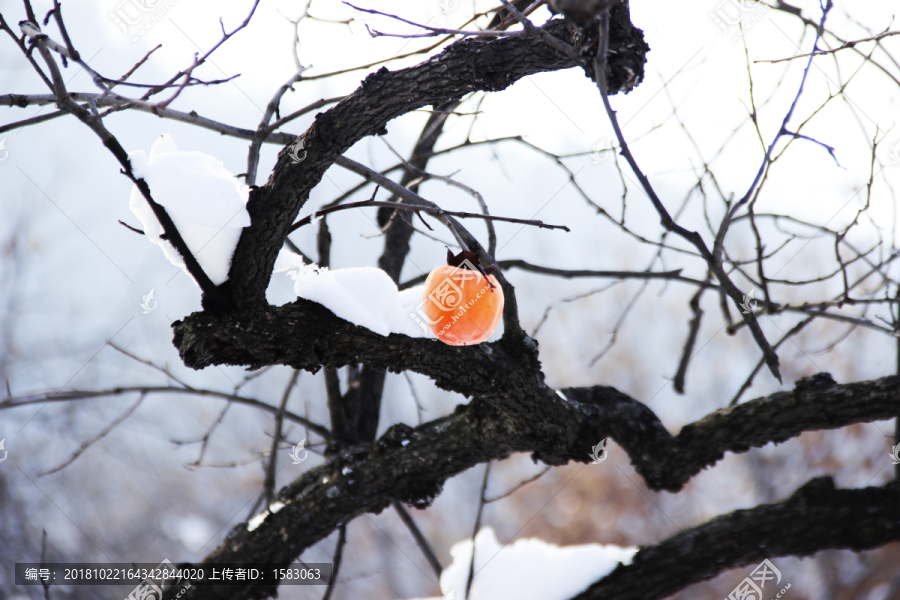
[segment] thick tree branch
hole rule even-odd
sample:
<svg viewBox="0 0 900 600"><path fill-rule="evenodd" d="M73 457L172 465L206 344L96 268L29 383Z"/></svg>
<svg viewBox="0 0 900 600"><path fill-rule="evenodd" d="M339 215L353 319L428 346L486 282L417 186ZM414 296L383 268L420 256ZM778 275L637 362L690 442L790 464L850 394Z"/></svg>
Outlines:
<svg viewBox="0 0 900 600"><path fill-rule="evenodd" d="M250 323L198 313L176 324L176 345L182 347L190 340L189 350L182 358L189 367L206 366L192 361L209 354L205 349L213 346L224 364L283 364L316 372L322 366L335 368L358 362L393 371L412 370L432 378L438 387L490 402L516 421L529 442L518 450L529 451L548 465L587 460L588 440L610 436L625 448L639 473L651 488L677 491L696 473L720 460L726 451L741 452L773 442L782 442L807 430L839 428L853 422L867 422L893 418L900 410L900 377L894 376L866 382L838 385L825 373L799 381L795 389L713 412L701 421L685 426L677 436L672 436L649 407L609 386L563 389L564 400L544 384L536 354L522 354L523 344L506 339L473 347L450 347L430 339L411 338L396 334L384 337L339 319L318 304L301 299ZM328 332L328 344L321 343Z"/></svg>
<svg viewBox="0 0 900 600"><path fill-rule="evenodd" d="M321 466L307 472L277 495L286 506L252 531L238 524L206 563L252 561L289 564L299 554L360 514L381 511L395 501L422 507L429 505L449 478L477 464L508 457L512 452L528 452L548 465L589 460L589 448L595 440L609 435L624 448L651 489L678 490L691 476L720 459L726 451L738 452L791 438L806 430L835 428L855 423L892 418L900 409L900 376L837 386L826 373L800 382L796 389L720 410L684 428L673 438L647 406L610 387L563 389L562 397L543 387L543 393L522 398L517 390L489 401L477 398L457 408L453 414L415 428L401 424L393 426L374 446L357 446L346 449ZM797 552L791 544L799 544L808 554L824 547L828 539L856 549L881 545L887 540L876 533L857 531L858 538L852 538L853 527L840 526L831 538L814 527L802 535L762 548L749 544L739 544L729 562L720 563L718 569L745 564L764 557ZM268 588L242 589L228 588L220 594L205 590L203 598L263 598L275 590ZM687 574L682 586L717 573L712 567ZM694 536L706 535L689 531L673 542L681 549ZM777 535L778 529L762 530L765 519L756 522L756 534ZM794 516L800 504L793 499L785 504ZM712 532L722 536L723 527L712 522ZM690 560L690 553L676 552L678 560ZM891 502L887 511L898 511L898 502ZM767 506L746 512L766 514ZM845 492L841 491L833 504L839 506ZM880 527L882 517L875 515L873 523ZM745 524L753 519L729 517ZM810 496L804 493L798 497L808 502ZM659 557L653 551L644 556Z"/></svg>
<svg viewBox="0 0 900 600"><path fill-rule="evenodd" d="M389 121L410 111L429 105L438 106L475 91L500 91L523 77L539 72L561 70L575 65L571 60L546 44L539 36L513 36L499 39L463 39L449 46L441 53L416 66L393 72L383 68L367 77L356 91L327 112L318 114L313 125L304 135L305 160L298 164L293 163L287 149L283 150L268 182L252 194L248 205L252 226L244 230L233 258L228 287L239 305L263 306L265 301L265 292L277 254L291 225L312 189L331 165L356 142L367 136L383 133ZM609 86L611 93L630 90L642 77L646 45L639 30L632 28L626 10L611 46L618 54L619 62L613 65ZM568 43L574 39L575 31L561 20L551 20L541 30Z"/></svg>
<svg viewBox="0 0 900 600"><path fill-rule="evenodd" d="M756 563L782 556L808 556L825 549L847 549L858 551L875 548L900 539L900 487L894 482L884 487L869 487L861 489L836 489L830 476L810 480L785 501L732 512L674 536L658 544L641 548L629 566L621 566L577 596L572 600L654 600L667 597L691 584L708 579L727 569ZM772 588L772 580L766 589L770 598L791 580L784 574L778 587Z"/></svg>

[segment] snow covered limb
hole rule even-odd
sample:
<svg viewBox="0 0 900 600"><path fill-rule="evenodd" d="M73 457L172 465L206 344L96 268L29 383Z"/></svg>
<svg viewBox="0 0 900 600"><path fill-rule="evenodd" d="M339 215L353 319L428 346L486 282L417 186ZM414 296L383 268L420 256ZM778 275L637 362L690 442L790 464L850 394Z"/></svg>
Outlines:
<svg viewBox="0 0 900 600"><path fill-rule="evenodd" d="M283 151L267 183L252 194L248 206L253 226L245 229L234 255L230 277L230 291L238 305L259 307L265 303L265 291L277 256L289 229L308 197L310 191L321 179L324 173L345 151L362 138L384 132L386 124L394 118L425 106L437 106L474 91L500 91L527 75L575 66L573 62L535 36L516 36L496 39L464 39L450 45L440 54L410 68L394 71L383 68L367 77L356 91L329 110L318 114L313 125L304 135L305 161L293 165L287 148ZM619 21L616 37L609 42L618 53L613 63L609 85L611 92L630 90L642 78L646 48L641 32L631 25L626 8L615 13ZM576 31L563 20L552 20L541 28L550 35L572 43ZM592 40L582 38L582 44L589 45Z"/></svg>
<svg viewBox="0 0 900 600"><path fill-rule="evenodd" d="M134 174L128 155L118 140L91 111L77 104L70 96L58 66L48 48L61 52L66 49L51 40L47 35L42 34L36 24L28 21L22 21L20 25L25 36L37 47L51 75L52 86L58 106L64 111L73 114L99 137L103 144L115 157L122 168L122 173L132 180L162 228L167 240L182 258L186 269L193 277L203 292L204 308L221 310L232 306L231 299L220 292L203 269L191 251L166 210L153 199L150 188L145 181ZM68 38L58 9L55 13L66 38ZM64 56L71 55L74 59L79 55L71 48ZM96 77L95 82L104 90L109 91Z"/></svg>

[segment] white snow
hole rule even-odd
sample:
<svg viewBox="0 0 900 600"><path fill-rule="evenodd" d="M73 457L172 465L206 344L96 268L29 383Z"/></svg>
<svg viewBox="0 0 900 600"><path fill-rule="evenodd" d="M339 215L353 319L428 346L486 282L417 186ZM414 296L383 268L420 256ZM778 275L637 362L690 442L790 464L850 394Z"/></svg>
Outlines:
<svg viewBox="0 0 900 600"><path fill-rule="evenodd" d="M559 547L536 538L521 539L502 547L491 527L485 527L475 537L475 574L468 600L565 600L572 597L612 571L621 563L628 565L639 548L611 545L591 544ZM441 592L445 600L460 600L464 599L472 552L472 540L468 539L455 544L450 551L453 561L442 573L440 579Z"/></svg>
<svg viewBox="0 0 900 600"><path fill-rule="evenodd" d="M146 180L154 201L164 207L191 251L214 284L218 285L227 280L233 254L243 228L250 225L250 218L246 208L250 188L242 183L215 157L199 152L179 151L171 134L162 134L153 145L149 157L141 149L128 154L135 176ZM141 222L146 236L152 242L161 246L166 257L177 266L182 267L184 263L180 255L168 241L160 239L162 228L137 186L133 186L128 206Z"/></svg>
<svg viewBox="0 0 900 600"><path fill-rule="evenodd" d="M264 510L248 520L247 527L248 531L253 531L261 525L270 514L274 514L278 512L287 505L286 503L281 501L275 501Z"/></svg>
<svg viewBox="0 0 900 600"><path fill-rule="evenodd" d="M416 311L422 303L423 285L417 286L400 292L391 278L381 269L370 267L359 267L333 270L313 264L305 264L298 255L282 250L275 263L275 272L286 272L295 282L295 291L298 296L319 303L341 318L384 336L394 333L404 334L411 337L433 337L423 317Z"/></svg>

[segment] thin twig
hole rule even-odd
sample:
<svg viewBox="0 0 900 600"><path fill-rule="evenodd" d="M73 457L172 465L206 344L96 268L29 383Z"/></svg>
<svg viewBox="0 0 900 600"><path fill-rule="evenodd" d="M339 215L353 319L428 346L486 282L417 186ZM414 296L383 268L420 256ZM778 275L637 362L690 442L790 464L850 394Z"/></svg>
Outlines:
<svg viewBox="0 0 900 600"><path fill-rule="evenodd" d="M342 563L343 551L346 541L346 525L342 525L339 529L339 534L332 563L333 564L332 575L322 599L323 600L328 600L330 599L336 585L339 570Z"/></svg>
<svg viewBox="0 0 900 600"><path fill-rule="evenodd" d="M827 50L817 50L813 52L779 59L763 60L757 60L753 63L762 63L775 64L787 61L791 61L800 58L805 58L830 54L833 54L844 49L853 48L858 44L873 41L877 42L885 38L900 34L900 31L887 31L880 34L866 38L845 42L841 46Z"/></svg>
<svg viewBox="0 0 900 600"><path fill-rule="evenodd" d="M702 238L697 232L688 230L675 222L661 200L647 177L638 165L623 134L616 115L610 104L607 92L606 68L609 32L609 12L603 12L600 16L600 40L594 63L594 76L606 111L620 145L621 151L657 212L665 229L675 233L695 246L718 279L724 292L738 305L743 301L743 295L730 279L714 253L709 250ZM774 377L781 381L778 358L765 336L752 312L743 315L757 344L765 356L767 364Z"/></svg>
<svg viewBox="0 0 900 600"><path fill-rule="evenodd" d="M490 468L492 463L488 461L485 466L484 475L479 497L479 504L473 528L472 541L472 553L470 562L465 594L465 600L469 598L475 572L476 537L481 527L481 523L484 507L486 503L486 493L490 472Z"/></svg>
<svg viewBox="0 0 900 600"><path fill-rule="evenodd" d="M499 221L522 224L547 229L559 229L569 232L568 226L546 224L538 220L530 220L484 214L444 210L432 204L428 205L414 205L396 202L369 200L345 204L321 209L295 222L288 231L291 232L328 214L356 208L375 207L382 207L415 212L424 212L439 217L446 215L461 218L473 218L491 221Z"/></svg>
<svg viewBox="0 0 900 600"><path fill-rule="evenodd" d="M38 473L37 477L48 475L59 471L71 464L87 450L92 445L105 437L117 426L130 416L142 403L147 395L142 393L134 404L91 439L82 443L78 449L74 451L70 457L55 467Z"/></svg>
<svg viewBox="0 0 900 600"><path fill-rule="evenodd" d="M209 397L222 399L257 408L274 414L278 409L264 402L248 397L205 389L152 386L129 386L113 388L106 390L75 390L48 392L8 398L0 402L0 410L16 408L29 405L50 402L59 402L115 396L132 393L157 394L183 394L187 396ZM328 439L332 436L327 428L286 410L283 416L307 427L323 438Z"/></svg>
<svg viewBox="0 0 900 600"><path fill-rule="evenodd" d="M394 501L392 505L404 523L410 531L423 554L437 576L440 577L443 569L434 551L409 513L400 502Z"/></svg>
<svg viewBox="0 0 900 600"><path fill-rule="evenodd" d="M510 496L523 487L535 481L544 475L553 467L547 466L535 475L521 482L508 491L498 496L491 498L486 498L484 503L492 503L501 500Z"/></svg>
<svg viewBox="0 0 900 600"><path fill-rule="evenodd" d="M281 403L275 416L274 433L268 462L265 470L264 491L265 489L266 507L272 503L274 497L276 480L278 448L282 435L282 427L285 410L290 394L298 379L300 371L298 369L294 369L282 397Z"/></svg>

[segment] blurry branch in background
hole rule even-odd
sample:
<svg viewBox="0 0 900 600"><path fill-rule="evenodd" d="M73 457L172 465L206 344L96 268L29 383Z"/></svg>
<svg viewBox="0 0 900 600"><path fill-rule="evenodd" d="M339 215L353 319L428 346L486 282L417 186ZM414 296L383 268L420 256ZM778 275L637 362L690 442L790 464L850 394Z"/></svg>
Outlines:
<svg viewBox="0 0 900 600"><path fill-rule="evenodd" d="M465 594L464 598L468 600L473 582L475 573L476 546L475 541L477 535L481 528L483 512L486 502L486 492L492 463L489 461L485 463L484 474L480 491L478 508L473 525L473 531L471 536L472 542L472 552L469 565Z"/></svg>
<svg viewBox="0 0 900 600"><path fill-rule="evenodd" d="M620 331L629 315L637 304L640 298L648 288L649 280L645 280L641 284L638 290L625 304L622 308L609 336L607 343L591 358L589 365L593 366L607 354L616 345ZM564 301L570 301L591 295L589 294L570 299L564 299Z"/></svg>
<svg viewBox="0 0 900 600"><path fill-rule="evenodd" d="M332 561L332 577L327 586L324 594L321 600L330 600L337 583L337 578L342 562L343 552L346 542L346 525L342 525L339 529L339 535Z"/></svg>
<svg viewBox="0 0 900 600"><path fill-rule="evenodd" d="M203 461L211 439L214 432L222 423L229 410L233 406L229 401L222 409L203 435L196 439L183 440L171 439L170 441L177 446L200 444L200 448L197 457L194 461L183 465L190 470L203 466L208 466Z"/></svg>
<svg viewBox="0 0 900 600"><path fill-rule="evenodd" d="M764 359L760 360L748 376L735 395L729 403L729 407L737 404L741 397L752 385L754 379L764 364ZM785 342L800 332L816 318L812 316L801 321L783 335L781 339L775 344L774 348L777 349Z"/></svg>
<svg viewBox="0 0 900 600"><path fill-rule="evenodd" d="M687 371L687 367L694 354L694 349L700 327L703 314L703 310L700 306L700 301L705 290L702 286L694 295L691 299L689 305L693 313L693 316L689 324L689 332L682 353L682 357L675 375L673 379L673 388L677 393L684 394L685 388L685 380Z"/></svg>
<svg viewBox="0 0 900 600"><path fill-rule="evenodd" d="M45 404L51 402L65 402L117 396L128 394L150 395L155 394L180 394L187 397L192 396L216 398L257 408L274 415L278 413L279 409L260 400L214 390L195 388L186 388L170 386L124 386L98 390L74 390L36 393L8 398L0 402L0 410L12 409L35 404ZM330 437L330 431L325 427L289 411L284 411L284 417L306 427L325 439Z"/></svg>
<svg viewBox="0 0 900 600"><path fill-rule="evenodd" d="M141 393L136 402L94 437L82 443L78 449L67 460L52 468L38 473L37 477L40 477L54 473L61 470L73 462L86 450L92 445L103 438L108 434L118 425L130 416L142 403L146 397L146 393Z"/></svg>
<svg viewBox="0 0 900 600"><path fill-rule="evenodd" d="M250 186L255 185L257 171L259 160L259 150L264 140L270 132L277 128L278 123L270 127L269 123L275 114L280 114L279 109L281 99L288 90L293 91L293 85L302 80L302 74L310 67L305 67L300 63L298 55L299 35L299 25L308 14L310 3L308 3L299 17L293 21L294 31L293 49L292 53L296 72L277 90L268 104L259 125L250 145L248 155L248 164L245 181Z"/></svg>
<svg viewBox="0 0 900 600"><path fill-rule="evenodd" d="M187 389L191 386L181 379L174 375L168 367L162 367L149 360L140 357L124 349L112 342L107 342L108 345L123 355L164 375L169 379L177 383ZM238 391L235 388L235 393Z"/></svg>
<svg viewBox="0 0 900 600"><path fill-rule="evenodd" d="M485 503L492 503L509 497L519 490L540 478L549 471L553 467L547 466L535 475L521 482L506 492L497 496L489 498L485 497L484 500Z"/></svg>
<svg viewBox="0 0 900 600"><path fill-rule="evenodd" d="M522 224L540 228L569 230L568 226L547 224L542 221L495 216L483 214L445 210L417 195L407 190L403 191L399 185L370 169L363 167L357 162L346 159L340 162L341 166L345 166L361 174L370 181L389 186L390 191L398 192L406 199L412 199L420 204L407 204L395 202L370 200L338 205L333 207L321 209L297 221L289 229L293 231L318 219L327 214L355 208L374 207L379 207L416 212L422 212L439 217L444 215L462 218L474 218L489 221L499 221Z"/></svg>
<svg viewBox="0 0 900 600"><path fill-rule="evenodd" d="M282 426L287 403L291 392L296 384L300 371L295 369L292 373L283 395L279 408L276 414L273 438L268 460L265 470L264 490L265 506L271 505L275 491L279 444L282 438ZM255 508L249 512L256 513Z"/></svg>
<svg viewBox="0 0 900 600"><path fill-rule="evenodd" d="M396 501L391 504L404 523L410 531L419 547L435 574L439 577L443 569L433 549L405 507L399 502Z"/></svg>
<svg viewBox="0 0 900 600"><path fill-rule="evenodd" d="M46 529L42 529L41 548L41 560L40 562L42 569L46 563L47 537ZM52 584L50 581L42 581L41 583L44 593L45 600L50 600L50 588Z"/></svg>

